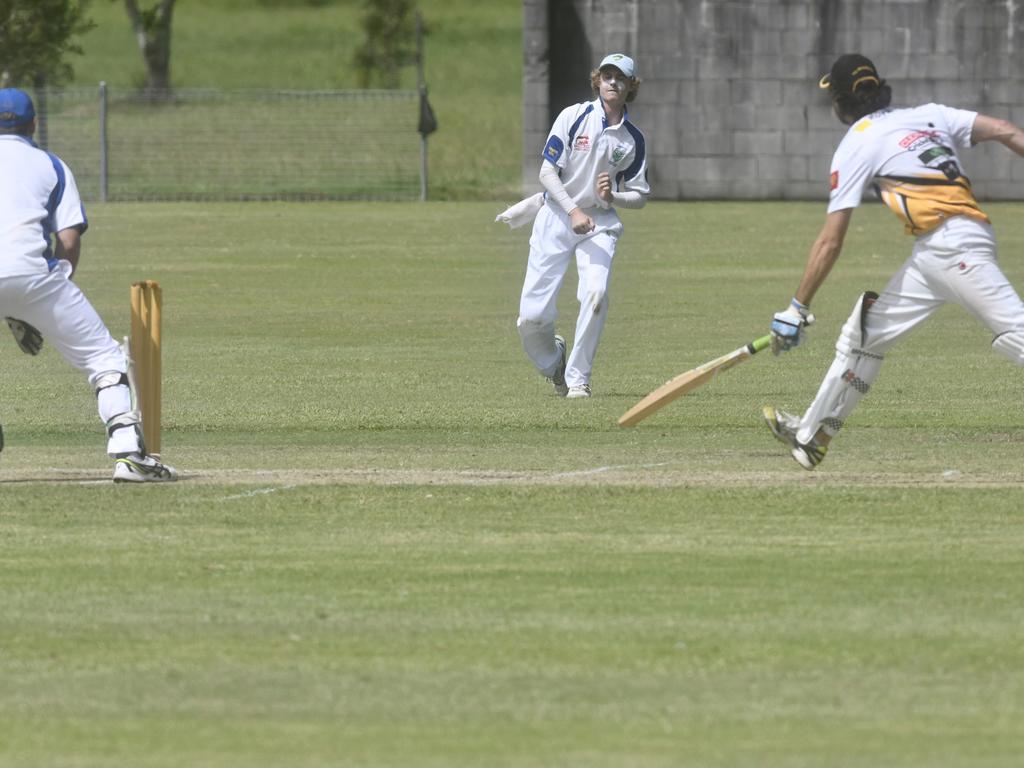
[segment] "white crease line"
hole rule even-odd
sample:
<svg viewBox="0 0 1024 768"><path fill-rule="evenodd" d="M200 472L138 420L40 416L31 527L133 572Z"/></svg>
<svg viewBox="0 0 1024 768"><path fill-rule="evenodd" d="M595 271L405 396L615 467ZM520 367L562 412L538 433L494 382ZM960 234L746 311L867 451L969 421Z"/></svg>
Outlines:
<svg viewBox="0 0 1024 768"><path fill-rule="evenodd" d="M223 501L236 500L254 497L258 495L265 495L274 493L280 490L288 490L298 487L294 484L283 486L257 489L244 493L223 497L218 501Z"/></svg>
<svg viewBox="0 0 1024 768"><path fill-rule="evenodd" d="M627 470L648 469L658 467L669 466L675 462L660 462L658 463L636 465L618 465L604 466L591 469L556 473L551 476L557 478L594 475L617 470Z"/></svg>

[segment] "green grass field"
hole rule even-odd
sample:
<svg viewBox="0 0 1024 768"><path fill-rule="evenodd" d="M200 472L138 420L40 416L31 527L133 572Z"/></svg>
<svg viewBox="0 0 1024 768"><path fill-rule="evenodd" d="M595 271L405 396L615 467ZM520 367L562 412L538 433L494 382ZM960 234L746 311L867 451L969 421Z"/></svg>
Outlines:
<svg viewBox="0 0 1024 768"><path fill-rule="evenodd" d="M524 359L514 325L528 234L491 223L500 204L92 204L79 281L117 335L128 330L128 284L149 277L165 288L164 456L184 474L175 486L114 487L90 388L49 347L36 359L0 345L0 415L8 442L0 460L0 767L313 766L921 766L1016 766L1024 739L1022 532L1024 414L1020 370L989 349L987 333L951 307L896 350L818 473L801 471L758 421L764 401L795 410L807 404L832 356L832 343L858 292L881 287L911 246L885 211L870 206L857 213L844 257L814 303L819 320L805 346L780 359L763 354L628 431L615 425L620 414L663 380L764 333L771 314L788 300L823 214L821 204L657 203L624 214L627 230L616 259L611 313L588 402L559 400ZM1023 287L1024 218L1020 204L991 204L1009 277ZM575 321L572 279L563 291L563 332Z"/></svg>

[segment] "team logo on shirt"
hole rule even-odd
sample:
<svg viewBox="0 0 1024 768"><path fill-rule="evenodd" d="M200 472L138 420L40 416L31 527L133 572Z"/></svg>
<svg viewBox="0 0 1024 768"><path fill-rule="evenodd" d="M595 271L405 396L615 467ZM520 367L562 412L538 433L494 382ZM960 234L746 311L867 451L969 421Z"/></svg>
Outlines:
<svg viewBox="0 0 1024 768"><path fill-rule="evenodd" d="M576 140L574 144L574 150L584 152L590 150L590 141L588 135L580 135Z"/></svg>
<svg viewBox="0 0 1024 768"><path fill-rule="evenodd" d="M920 148L923 144L934 143L939 136L938 131L913 131L898 142L901 147L910 151Z"/></svg>
<svg viewBox="0 0 1024 768"><path fill-rule="evenodd" d="M628 153L629 147L625 145L618 145L613 151L611 158L611 163L617 166Z"/></svg>
<svg viewBox="0 0 1024 768"><path fill-rule="evenodd" d="M836 190L839 185L839 174L838 170L833 170L830 175L830 190Z"/></svg>

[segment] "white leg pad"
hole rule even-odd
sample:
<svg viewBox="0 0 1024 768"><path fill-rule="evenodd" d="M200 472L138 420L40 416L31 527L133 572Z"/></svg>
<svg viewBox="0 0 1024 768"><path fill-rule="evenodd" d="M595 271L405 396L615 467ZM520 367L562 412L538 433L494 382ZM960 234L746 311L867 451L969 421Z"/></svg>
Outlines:
<svg viewBox="0 0 1024 768"><path fill-rule="evenodd" d="M992 342L993 349L1007 357L1011 360L1019 365L1024 365L1024 331L1011 331L999 335Z"/></svg>
<svg viewBox="0 0 1024 768"><path fill-rule="evenodd" d="M881 367L883 361L882 357L867 357L863 355L847 356L838 352L815 398L802 419L797 438L801 443L809 443L820 429L831 436L836 435L863 396L868 392Z"/></svg>
<svg viewBox="0 0 1024 768"><path fill-rule="evenodd" d="M119 372L111 372L94 378L99 415L108 432L108 444L107 453L112 457L142 451L140 417L139 412L133 408L132 394L127 382L127 376Z"/></svg>
<svg viewBox="0 0 1024 768"><path fill-rule="evenodd" d="M836 343L836 356L825 377L813 402L803 416L797 438L801 443L809 443L820 429L831 436L836 435L863 396L868 392L881 367L884 357L864 348L864 314L878 295L868 292L859 298Z"/></svg>

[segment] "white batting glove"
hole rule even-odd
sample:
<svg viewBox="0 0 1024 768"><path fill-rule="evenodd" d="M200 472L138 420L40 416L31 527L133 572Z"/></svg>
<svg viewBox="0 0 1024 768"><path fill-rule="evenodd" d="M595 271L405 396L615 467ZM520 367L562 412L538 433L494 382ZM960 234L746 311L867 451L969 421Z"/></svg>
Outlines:
<svg viewBox="0 0 1024 768"><path fill-rule="evenodd" d="M773 354L777 355L801 344L805 338L805 329L813 320L813 315L809 315L809 308L798 301L794 298L787 309L774 314L771 326L771 346Z"/></svg>

